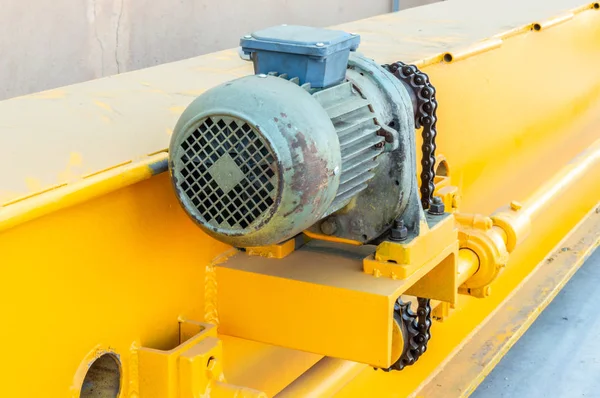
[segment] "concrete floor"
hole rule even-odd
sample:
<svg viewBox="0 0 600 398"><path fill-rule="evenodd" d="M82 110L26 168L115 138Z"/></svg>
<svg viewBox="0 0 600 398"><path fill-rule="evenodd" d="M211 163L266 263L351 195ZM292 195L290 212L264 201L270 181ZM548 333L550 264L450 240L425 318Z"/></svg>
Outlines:
<svg viewBox="0 0 600 398"><path fill-rule="evenodd" d="M535 398L584 397L600 397L600 288L600 249L588 260L524 335L513 347L473 394L473 398L519 397Z"/></svg>

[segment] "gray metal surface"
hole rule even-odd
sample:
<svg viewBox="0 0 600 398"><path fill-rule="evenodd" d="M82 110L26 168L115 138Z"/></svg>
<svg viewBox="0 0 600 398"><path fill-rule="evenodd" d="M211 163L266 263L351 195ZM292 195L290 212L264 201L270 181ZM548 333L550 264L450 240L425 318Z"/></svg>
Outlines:
<svg viewBox="0 0 600 398"><path fill-rule="evenodd" d="M178 197L185 210L205 231L217 239L237 247L248 247L274 244L292 237L319 220L332 203L340 183L340 169L342 165L338 137L328 114L314 97L296 83L275 76L257 75L234 80L208 91L199 97L184 111L175 128L169 148L169 164L173 182ZM216 121L207 127L206 118Z"/></svg>
<svg viewBox="0 0 600 398"><path fill-rule="evenodd" d="M597 250L574 276L571 280L481 384L471 397L478 398L525 397L529 398L582 397L600 397L600 318L598 309L600 305L600 252Z"/></svg>
<svg viewBox="0 0 600 398"><path fill-rule="evenodd" d="M342 82L345 76L346 68L350 51L356 51L360 41L360 36L342 31L303 26L282 24L278 26L267 28L242 37L240 43L244 54L250 55L254 65L254 70L256 74L273 72L286 73L299 79L300 84L310 83L314 87L330 87Z"/></svg>
<svg viewBox="0 0 600 398"><path fill-rule="evenodd" d="M327 220L325 227L314 225L312 231L327 231L341 238L364 242L380 237L408 204L408 200L415 189L416 165L413 140L414 126L412 102L405 86L375 62L359 55L353 56L347 74L348 82L316 92L310 98L308 87L298 87L299 81L285 73L276 77L277 72L238 79L217 87L202 95L188 107L177 124L170 146L170 162L174 186L181 203L194 220L215 238L239 247L275 244L291 237L323 217L340 210L334 219ZM404 215L410 226L418 225L416 212L413 217ZM266 155L268 161L266 165L258 164ZM247 148L252 145L261 147L249 152ZM257 149L264 150L264 154L255 154ZM378 169L379 161L386 166ZM353 205L345 208L354 197Z"/></svg>
<svg viewBox="0 0 600 398"><path fill-rule="evenodd" d="M332 106L326 105L335 101L328 101L327 91L315 94L328 110L339 136L342 150L342 173L355 166L348 174L361 167L366 172L345 180L343 175L337 202L342 206L353 197L351 204L336 212L334 220L327 220L326 224L335 223L335 235L340 238L362 242L369 242L382 236L400 214L408 226L418 233L419 219L423 217L421 207L417 200L416 159L414 137L415 128L412 101L406 87L397 79L374 61L354 52L350 57L347 78L359 95L352 95ZM359 111L367 106L375 122L366 126L360 120L367 114ZM354 141L348 141L356 127L360 138ZM319 224L311 227L311 232L324 231ZM368 163L372 158L378 167L370 169ZM379 127L376 132L370 131L372 126ZM330 230L329 225L325 225L325 230ZM355 160L359 160L357 165L352 164ZM350 127L350 131L346 132L346 127Z"/></svg>
<svg viewBox="0 0 600 398"><path fill-rule="evenodd" d="M367 183L375 176L373 171L377 166L377 156L383 152L383 147L377 148L376 146L383 143L384 138L376 134L379 129L374 120L376 116L370 109L371 105L368 100L362 98L360 94L354 88L350 82L346 82L339 85L317 92L313 96L324 108L328 114L334 126L339 140L341 152L340 183L335 199L326 214L332 213L347 205L351 198L367 188Z"/></svg>
<svg viewBox="0 0 600 398"><path fill-rule="evenodd" d="M279 168L274 155L266 141L257 131L244 121L236 118L215 116L206 118L200 122L198 128L182 142L176 163L180 164L178 182L180 190L195 207L204 221L215 227L234 233L247 228L256 228L268 221L278 197Z"/></svg>

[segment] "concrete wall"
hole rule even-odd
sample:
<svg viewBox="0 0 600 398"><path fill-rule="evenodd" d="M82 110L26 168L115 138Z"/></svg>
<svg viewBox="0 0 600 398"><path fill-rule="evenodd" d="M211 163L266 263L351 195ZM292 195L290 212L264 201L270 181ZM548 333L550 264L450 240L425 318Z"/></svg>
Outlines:
<svg viewBox="0 0 600 398"><path fill-rule="evenodd" d="M237 46L240 35L268 26L281 23L326 26L390 12L393 0L149 0L3 0L0 12L0 99L21 95L191 57L205 53ZM400 0L401 9L435 0Z"/></svg>

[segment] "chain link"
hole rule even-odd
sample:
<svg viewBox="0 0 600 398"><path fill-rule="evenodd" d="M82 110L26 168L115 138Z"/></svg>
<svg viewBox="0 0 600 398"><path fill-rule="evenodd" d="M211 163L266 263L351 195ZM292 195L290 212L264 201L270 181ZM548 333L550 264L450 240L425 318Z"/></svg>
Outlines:
<svg viewBox="0 0 600 398"><path fill-rule="evenodd" d="M383 67L412 89L416 101L415 120L415 128L422 128L422 160L421 185L420 189L421 195L421 202L424 209L428 209L433 201L435 169L435 152L436 148L435 139L437 134L436 125L437 119L436 112L438 105L435 95L435 89L429 81L428 75L418 70L416 66L406 64L402 62L397 62L390 65L383 65ZM400 357L390 368L384 369L385 371L400 370L415 363L427 350L427 345L431 337L430 331L432 323L430 299L417 297L418 304L416 314L412 311L410 302L404 303L399 297L394 306L394 319L404 330L404 349Z"/></svg>
<svg viewBox="0 0 600 398"><path fill-rule="evenodd" d="M398 370L402 370L407 366L413 365L427 349L427 344L431 337L430 330L432 322L430 300L423 298L417 298L418 304L416 314L411 309L411 302L404 303L400 297L396 302L394 308L394 318L401 328L405 328L404 338L405 338L403 351L400 357L390 368L384 369L385 371Z"/></svg>
<svg viewBox="0 0 600 398"><path fill-rule="evenodd" d="M415 127L419 128L423 127L422 134L423 141L422 146L422 158L421 163L422 167L421 176L421 185L420 189L421 195L421 202L424 209L428 209L432 203L435 186L434 184L435 170L435 152L436 148L435 139L437 134L436 125L437 120L436 113L438 105L435 95L435 89L429 81L428 75L422 72L414 65L408 65L402 62L397 62L390 65L383 65L387 70L412 89L417 102L415 114Z"/></svg>

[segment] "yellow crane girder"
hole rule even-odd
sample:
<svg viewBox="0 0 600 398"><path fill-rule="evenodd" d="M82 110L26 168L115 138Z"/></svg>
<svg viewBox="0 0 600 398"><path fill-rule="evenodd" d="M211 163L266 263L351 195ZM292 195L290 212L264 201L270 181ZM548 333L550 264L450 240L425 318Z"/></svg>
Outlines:
<svg viewBox="0 0 600 398"><path fill-rule="evenodd" d="M395 373L380 372L361 364L219 334L206 323L219 325L219 279L214 266L232 254L229 247L208 237L185 216L173 194L166 170L166 150L172 129L184 108L198 95L217 84L252 73L251 66L240 59L234 49L0 102L0 167L3 171L0 189L0 296L4 326L0 332L3 347L2 395L13 397L50 396L79 396L90 365L103 354L114 358L121 397L150 396L160 376L163 390L184 396L198 390L199 379L219 394L302 396L467 396L537 316L600 241L600 73L600 5L579 0L506 0L494 6L474 0L456 0L340 25L339 29L362 35L361 52L382 64L400 60L422 67L436 87L439 104L438 148L457 194L450 198L462 213L490 214L511 201L520 201L531 221L529 238L514 249L505 269L493 283L485 300L460 294L449 315L434 323L428 351L416 365ZM197 338L205 350L181 349L187 338ZM340 317L354 315L353 307L341 306ZM337 337L324 328L319 331L332 342ZM181 329L200 324L194 335Z"/></svg>

